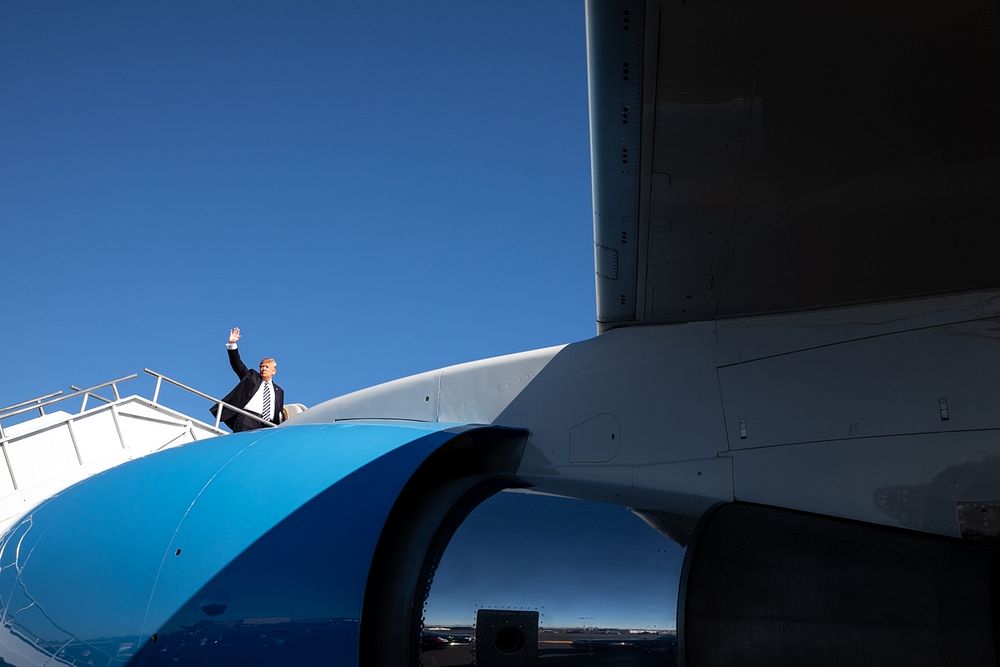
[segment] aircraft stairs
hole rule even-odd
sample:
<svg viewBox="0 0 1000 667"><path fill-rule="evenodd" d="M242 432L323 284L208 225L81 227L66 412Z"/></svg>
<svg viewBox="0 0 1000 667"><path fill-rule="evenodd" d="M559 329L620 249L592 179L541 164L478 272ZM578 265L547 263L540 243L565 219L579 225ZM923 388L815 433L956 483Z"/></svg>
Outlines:
<svg viewBox="0 0 1000 667"><path fill-rule="evenodd" d="M0 532L25 512L43 500L86 478L125 462L154 452L227 433L221 429L217 418L214 424L206 423L160 403L160 391L164 381L218 405L221 401L149 369L143 371L156 378L152 398L136 395L122 396L118 385L138 377L137 373L82 389L71 385L71 394L59 391L0 408ZM292 410L297 413L305 408L294 403ZM74 412L69 411L78 399L80 407ZM22 421L10 423L19 417Z"/></svg>

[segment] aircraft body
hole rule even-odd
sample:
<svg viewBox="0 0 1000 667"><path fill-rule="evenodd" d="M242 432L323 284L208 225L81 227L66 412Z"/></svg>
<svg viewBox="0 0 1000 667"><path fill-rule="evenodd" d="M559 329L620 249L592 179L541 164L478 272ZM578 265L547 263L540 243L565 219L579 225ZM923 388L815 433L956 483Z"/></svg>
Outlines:
<svg viewBox="0 0 1000 667"><path fill-rule="evenodd" d="M9 664L170 664L212 661L248 664L407 664L990 665L1000 664L1000 410L1000 276L992 253L998 239L1000 12L993 3L830 6L685 0L589 0L587 6L598 335L591 340L448 367L333 398L275 428L195 443L112 469L57 495L30 512L5 536L0 553L0 654ZM652 557L605 564L609 576L632 567L655 586L667 619L645 634L603 622L587 559L619 543L627 557L639 542L625 527L572 544L567 556L525 540L518 526L546 513L553 502L597 523L603 508L625 508L648 526ZM558 590L527 575L550 562ZM515 513L504 522L486 522L488 506ZM616 595L638 606L643 591L629 589ZM499 603L504 589L517 590L516 603ZM574 624L559 616L560 607L577 609Z"/></svg>

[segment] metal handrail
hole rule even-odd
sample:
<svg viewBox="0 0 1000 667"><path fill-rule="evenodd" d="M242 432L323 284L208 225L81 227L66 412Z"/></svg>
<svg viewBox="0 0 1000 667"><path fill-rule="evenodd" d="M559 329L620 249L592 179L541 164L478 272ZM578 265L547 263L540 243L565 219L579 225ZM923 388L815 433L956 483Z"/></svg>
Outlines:
<svg viewBox="0 0 1000 667"><path fill-rule="evenodd" d="M8 411L44 401L64 393L61 389L58 391L43 395L38 397L0 408L0 416L1 416ZM31 409L38 409L36 405Z"/></svg>
<svg viewBox="0 0 1000 667"><path fill-rule="evenodd" d="M96 390L111 386L117 401L120 397L117 386L118 383L137 378L138 376L137 372L132 374L112 380L68 394L49 400L14 411L0 415L0 419L12 417L78 397L83 396L84 400L80 412L84 412L86 405L86 399Z"/></svg>
<svg viewBox="0 0 1000 667"><path fill-rule="evenodd" d="M84 465L74 433L73 422L86 416L109 409L123 449L128 449L119 421L118 404L121 399L118 384L138 377L137 372L129 375L86 388L70 387L73 392L65 395L60 391L7 407L0 414L0 453L7 468L14 491L20 489L7 449L8 443L32 436L38 430L9 437L4 433L2 419L37 410L44 416L44 407L82 396L83 400L78 412L57 423L47 425L40 430L47 430L65 425L69 430L69 435L79 464ZM211 396L145 367L144 372L157 378L151 405L156 409L161 409L158 403L160 389L164 380L180 388L214 403L218 406L214 428L215 433L224 434L220 426L223 408L248 417L267 428L276 426L256 414ZM103 404L87 412L87 401L91 396ZM110 386L115 399L109 399L95 392ZM187 417L187 428L191 428L192 419Z"/></svg>
<svg viewBox="0 0 1000 667"><path fill-rule="evenodd" d="M20 489L6 448L9 439L4 432L1 420L38 410L41 416L45 414L43 408L82 396L83 398L79 412L81 414L85 412L88 397L96 390L111 386L116 399L121 398L116 384L139 377L137 373L119 378L68 394L64 395L62 391L56 392L48 396L28 401L26 406L4 412L0 416L0 447L14 490ZM77 450L77 457L81 463L79 451ZM121 438L121 432L119 428L119 438ZM77 447L74 439L74 449Z"/></svg>
<svg viewBox="0 0 1000 667"><path fill-rule="evenodd" d="M178 387L217 404L218 408L214 428L219 429L222 413L224 407L251 418L267 427L275 427L273 423L256 414L227 403L220 399L215 398L180 382L148 368L144 368L143 371L148 374L157 378L152 401L154 404L158 404L158 398L162 382L165 381Z"/></svg>
<svg viewBox="0 0 1000 667"><path fill-rule="evenodd" d="M105 397L95 393L91 393L91 397L100 401L106 404L114 403L114 399L109 399ZM76 391L82 391L84 390L72 384L71 384L69 389Z"/></svg>

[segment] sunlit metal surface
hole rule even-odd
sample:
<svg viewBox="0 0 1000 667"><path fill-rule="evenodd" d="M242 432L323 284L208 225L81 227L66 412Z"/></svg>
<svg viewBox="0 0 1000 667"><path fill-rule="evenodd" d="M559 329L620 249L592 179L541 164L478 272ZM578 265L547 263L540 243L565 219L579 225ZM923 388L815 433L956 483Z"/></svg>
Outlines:
<svg viewBox="0 0 1000 667"><path fill-rule="evenodd" d="M542 664L605 665L676 665L677 647L677 604L680 574L686 548L652 528L656 520L642 519L623 507L507 490L485 501L469 515L448 544L430 586L424 609L420 659L425 666L529 664L536 656ZM531 620L537 612L537 642L533 640ZM495 626L486 630L481 626L485 613ZM525 654L521 643L535 642ZM492 619L502 618L511 617L507 625Z"/></svg>

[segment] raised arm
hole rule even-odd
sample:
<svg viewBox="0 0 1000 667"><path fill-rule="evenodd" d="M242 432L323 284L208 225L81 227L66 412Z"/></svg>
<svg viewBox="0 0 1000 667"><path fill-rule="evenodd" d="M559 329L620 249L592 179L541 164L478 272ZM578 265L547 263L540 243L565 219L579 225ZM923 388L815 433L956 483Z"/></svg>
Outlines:
<svg viewBox="0 0 1000 667"><path fill-rule="evenodd" d="M227 346L229 360L232 368L237 375L242 378L249 372L248 369L242 361L238 349L237 343L241 336L240 327L233 327L230 332Z"/></svg>

